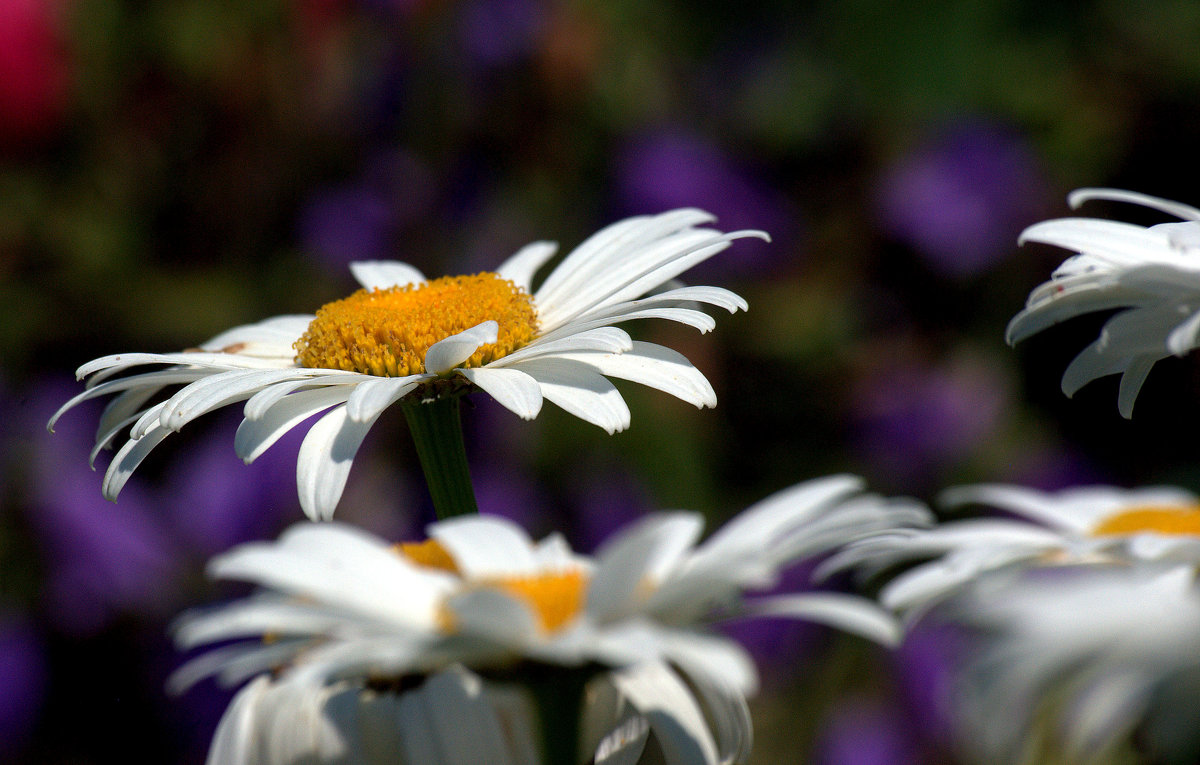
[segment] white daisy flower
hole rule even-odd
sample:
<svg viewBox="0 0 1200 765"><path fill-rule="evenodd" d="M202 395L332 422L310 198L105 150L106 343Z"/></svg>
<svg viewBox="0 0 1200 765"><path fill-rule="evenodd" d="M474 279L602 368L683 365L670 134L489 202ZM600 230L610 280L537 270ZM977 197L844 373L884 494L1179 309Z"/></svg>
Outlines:
<svg viewBox="0 0 1200 765"><path fill-rule="evenodd" d="M628 218L599 231L574 250L534 290L533 275L556 253L550 242L530 243L490 273L429 279L408 264L387 261L354 263L350 269L363 289L319 309L315 316L282 316L229 330L194 349L173 354L137 353L108 356L82 365L76 375L88 381L88 389L65 404L49 423L83 400L117 393L101 419L92 458L126 430L130 435L109 464L101 490L114 500L134 469L159 442L202 414L243 400L245 417L235 439L235 451L249 464L292 428L315 414L325 412L309 430L298 455L297 474L300 505L311 518L329 519L342 493L355 453L372 424L391 404L445 398L478 387L521 418L534 419L545 399L612 434L629 426L630 411L608 376L646 384L700 407L715 406L716 396L706 378L681 355L657 344L632 341L627 333L611 325L634 319L663 318L710 331L716 322L695 306L701 302L734 312L748 305L730 290L710 286L672 287L672 279L743 237L769 238L761 231L722 232L703 226L714 218L701 210L682 209L657 215ZM172 396L153 404L161 392L181 386ZM121 376L147 366L153 370Z"/></svg>
<svg viewBox="0 0 1200 765"><path fill-rule="evenodd" d="M619 693L643 713L662 706L676 733L669 746L690 754L680 762L742 761L750 746L750 731L744 696L757 688L757 675L749 655L738 644L707 629L714 619L784 616L820 621L888 644L898 640L897 623L869 600L835 593L807 593L746 599L743 591L773 585L785 564L881 530L928 520L924 509L859 493L859 480L839 475L794 486L746 510L702 544L696 545L704 523L698 513L657 513L623 530L591 557L574 554L558 535L536 543L511 522L491 516L463 516L430 525L428 541L394 546L357 529L333 523L292 527L277 542L245 544L213 560L210 574L260 584L259 594L210 611L186 615L176 627L176 639L183 648L233 640L241 641L200 656L179 670L173 684L179 689L209 674L231 684L273 670L308 685L427 674L459 662L475 671L501 672L534 665L573 669L597 666L641 670L617 679ZM646 681L644 673L659 664L668 664L678 681ZM653 688L666 688L670 698L655 698ZM714 731L698 721L717 719Z"/></svg>
<svg viewBox="0 0 1200 765"><path fill-rule="evenodd" d="M898 564L932 558L899 574L880 590L880 601L891 610L918 612L965 586L988 571L1017 566L1042 567L1098 563L1157 562L1164 565L1182 563L1200 566L1200 497L1176 487L1153 487L1128 490L1109 486L1080 487L1049 493L1013 485L970 485L945 490L939 499L941 504L951 508L974 504L991 506L1014 516L970 519L946 522L929 529L882 535L853 544L825 563L822 574L854 566L870 574Z"/></svg>
<svg viewBox="0 0 1200 765"><path fill-rule="evenodd" d="M1080 218L1051 220L1036 224L1022 232L1021 241L1046 243L1077 252L1054 271L1050 280L1038 286L1029 296L1026 307L1011 320L1007 330L1008 343L1015 343L1056 323L1086 313L1125 307L1106 322L1098 339L1078 354L1066 369L1062 379L1063 392L1070 397L1085 384L1104 375L1122 373L1117 404L1122 415L1130 418L1136 397L1154 363L1171 355L1182 356L1200 343L1200 208L1127 191L1107 189L1079 189L1069 196L1072 208L1093 199L1129 202L1158 210L1185 221L1146 227L1104 219Z"/></svg>
<svg viewBox="0 0 1200 765"><path fill-rule="evenodd" d="M958 677L956 709L962 726L962 738L982 762L1005 763L1194 762L1200 746L1196 736L1200 719L1194 699L1200 674L1200 598L1194 566L1162 568L1095 566L1053 572L1023 572L986 579L946 610L956 622L983 630L982 641Z"/></svg>

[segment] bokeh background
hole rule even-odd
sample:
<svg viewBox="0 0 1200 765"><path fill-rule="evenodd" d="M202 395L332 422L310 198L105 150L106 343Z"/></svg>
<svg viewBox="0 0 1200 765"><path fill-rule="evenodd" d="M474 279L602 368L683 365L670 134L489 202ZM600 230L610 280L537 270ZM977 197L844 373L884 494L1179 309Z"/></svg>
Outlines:
<svg viewBox="0 0 1200 765"><path fill-rule="evenodd" d="M300 518L294 487L295 437L247 468L231 453L237 408L192 424L138 471L115 505L100 498L100 475L86 467L97 408L74 410L50 436L44 420L78 389L72 370L100 354L184 349L231 326L282 313L305 313L352 290L348 261L398 257L433 275L488 269L529 240L556 239L564 249L621 216L695 204L718 214L721 228L766 228L774 243L742 242L687 277L747 296L749 313L721 317L713 334L646 322L630 331L683 350L717 387L719 407L701 412L655 391L624 385L634 426L614 437L550 407L528 424L477 396L465 415L481 506L590 548L616 525L654 508L693 508L717 520L793 482L833 472L861 473L875 491L933 499L940 488L966 480L1013 481L1049 488L1084 482L1174 482L1197 490L1197 369L1192 359L1165 361L1151 375L1130 423L1117 416L1114 379L1093 383L1068 402L1057 389L1066 360L1094 336L1100 320L1080 319L1010 350L1003 326L1063 254L1015 243L1024 225L1066 213L1065 194L1077 186L1114 185L1198 204L1196 129L1200 116L1200 5L1180 0L1045 3L1033 0L651 2L564 0L0 0L0 744L2 763L200 763L228 693L210 685L167 699L162 680L179 662L166 630L177 612L230 594L203 578L204 560L240 541L270 537ZM731 627L760 657L766 687L755 703L756 763L954 763L948 678L963 636L922 628L895 654L820 629L773 624ZM417 534L430 509L401 417L383 419L357 459L338 517L398 538ZM1143 211L1093 204L1085 213L1153 222ZM803 567L785 584L804 587Z"/></svg>

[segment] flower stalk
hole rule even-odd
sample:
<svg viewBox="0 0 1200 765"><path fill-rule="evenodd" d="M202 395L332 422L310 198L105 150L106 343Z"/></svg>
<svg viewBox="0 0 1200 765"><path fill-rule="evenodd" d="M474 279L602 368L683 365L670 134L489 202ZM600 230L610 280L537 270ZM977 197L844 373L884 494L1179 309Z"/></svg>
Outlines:
<svg viewBox="0 0 1200 765"><path fill-rule="evenodd" d="M442 520L455 516L479 514L467 461L460 414L460 395L449 395L412 403L406 403L402 406L433 503L437 519Z"/></svg>

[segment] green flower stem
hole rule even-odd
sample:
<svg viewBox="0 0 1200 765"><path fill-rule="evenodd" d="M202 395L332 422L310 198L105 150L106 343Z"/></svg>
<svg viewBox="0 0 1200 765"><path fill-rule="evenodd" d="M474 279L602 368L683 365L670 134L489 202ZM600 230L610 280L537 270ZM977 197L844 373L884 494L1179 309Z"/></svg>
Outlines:
<svg viewBox="0 0 1200 765"><path fill-rule="evenodd" d="M459 396L451 395L430 400L402 405L433 502L437 518L442 519L462 515L479 514L470 475L461 425Z"/></svg>
<svg viewBox="0 0 1200 765"><path fill-rule="evenodd" d="M539 710L543 747L543 764L548 765L581 765L580 745L585 687L596 671L594 667L588 666L577 668L535 666L523 676L523 680L531 690Z"/></svg>

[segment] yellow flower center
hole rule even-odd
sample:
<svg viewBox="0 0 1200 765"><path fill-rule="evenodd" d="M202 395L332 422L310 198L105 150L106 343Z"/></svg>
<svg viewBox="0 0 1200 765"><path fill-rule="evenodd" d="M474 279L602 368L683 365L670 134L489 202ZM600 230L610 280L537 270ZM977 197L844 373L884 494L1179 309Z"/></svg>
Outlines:
<svg viewBox="0 0 1200 765"><path fill-rule="evenodd" d="M584 608L589 577L579 569L566 569L561 571L543 573L525 577L498 577L464 581L464 586L470 588L498 590L524 603L534 613L543 632L552 633L566 626L575 619ZM450 553L437 540L432 539L422 542L397 544L394 549L415 564L459 574L458 566ZM439 617L443 631L452 632L455 628L453 614L444 607Z"/></svg>
<svg viewBox="0 0 1200 765"><path fill-rule="evenodd" d="M486 272L468 276L443 277L419 284L383 289L362 289L348 297L322 306L295 346L299 366L352 371L378 376L405 376L424 372L424 357L430 345L489 320L498 321L498 342L482 346L461 366L476 367L494 361L529 343L536 336L538 325L532 297L521 288L493 273Z"/></svg>
<svg viewBox="0 0 1200 765"><path fill-rule="evenodd" d="M1091 531L1094 536L1117 535L1127 535L1146 532L1168 535L1183 535L1200 536L1200 507L1168 507L1147 506L1126 510L1106 518Z"/></svg>

